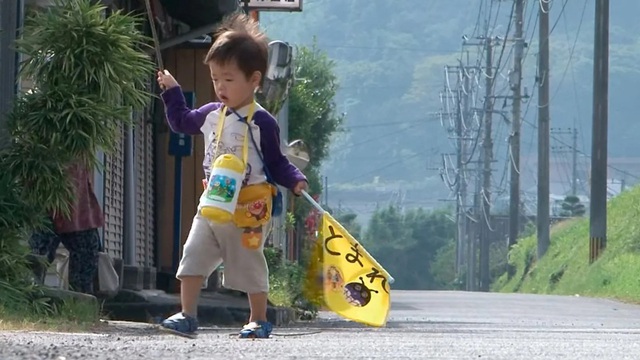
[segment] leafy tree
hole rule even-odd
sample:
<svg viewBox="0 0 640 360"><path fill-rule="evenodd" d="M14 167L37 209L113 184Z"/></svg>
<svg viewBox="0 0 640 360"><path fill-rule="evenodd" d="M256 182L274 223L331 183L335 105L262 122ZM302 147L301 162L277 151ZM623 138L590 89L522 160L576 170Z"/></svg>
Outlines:
<svg viewBox="0 0 640 360"><path fill-rule="evenodd" d="M328 151L332 136L338 131L343 119L342 115L337 113L334 99L339 86L333 70L334 64L323 51L317 48L314 41L310 47L304 46L297 47L294 60L296 81L292 87L289 97L289 139L302 139L309 148L310 163L304 171L309 180L311 193L320 193L322 188L319 172L320 165L328 156ZM308 213L309 205L304 199L300 199L296 205L296 217L299 221Z"/></svg>
<svg viewBox="0 0 640 360"><path fill-rule="evenodd" d="M447 212L443 211L428 212L420 208L403 213L393 206L385 208L377 209L371 219L363 240L363 244L371 253L396 279L395 287L402 289L431 289L442 288L441 279L436 280L432 267L437 253L455 237L455 226L447 217Z"/></svg>
<svg viewBox="0 0 640 360"><path fill-rule="evenodd" d="M455 239L451 239L437 251L433 260L430 265L430 270L433 276L434 282L437 288L442 289L457 289L465 285L466 276L462 275L460 279L456 279L455 265L456 253L456 243Z"/></svg>
<svg viewBox="0 0 640 360"><path fill-rule="evenodd" d="M337 113L334 100L338 87L337 80L333 70L334 64L323 51L319 50L314 42L310 47L304 46L296 47L294 62L295 70L294 75L296 80L289 93L289 116L288 139L302 139L309 151L310 161L304 171L309 181L309 192L317 194L322 190L319 172L319 168L328 155L328 149L333 135L339 130L343 117ZM313 258L315 241L302 241L305 247L302 252L302 257L296 265L276 260L278 265L272 265L274 276L272 289L274 294L285 293L285 302L295 302L297 306L313 313L321 303L321 299L314 267L309 268L309 264L317 264L318 260ZM311 205L304 199L295 199L293 218L288 221L298 225L299 234L304 234L302 227ZM355 237L360 230L350 225L356 224L354 215L353 223L346 219L344 224L351 231L356 231ZM282 279L288 279L285 283ZM277 300L283 302L282 298Z"/></svg>
<svg viewBox="0 0 640 360"><path fill-rule="evenodd" d="M585 207L577 196L573 195L569 195L565 197L565 198L561 206L562 208L561 213L560 211L561 216L568 217L583 217L586 211Z"/></svg>
<svg viewBox="0 0 640 360"><path fill-rule="evenodd" d="M378 208L371 218L365 234L365 241L373 249L402 250L414 245L415 241L411 236L410 230L406 227L403 214L394 206L390 206L386 208Z"/></svg>
<svg viewBox="0 0 640 360"><path fill-rule="evenodd" d="M9 296L0 296L0 307L31 307L37 311L52 311L44 302L32 302L40 290L29 282L30 266L23 240L35 229L44 229L48 224L47 214L53 210L68 214L71 200L70 183L65 170L71 160L81 160L90 165L96 165L95 152L100 149L108 153L116 146L123 125L130 123L130 111L142 109L150 99L150 94L144 90L146 82L153 74L153 65L145 53L148 39L138 29L141 24L137 18L117 11L105 18L103 14L105 7L90 0L56 0L52 7L30 13L25 22L22 39L17 41L17 49L27 59L21 66L21 75L35 83L37 88L18 97L8 118L9 146L0 153L0 231L0 292Z"/></svg>
<svg viewBox="0 0 640 360"><path fill-rule="evenodd" d="M357 214L353 213L345 213L334 216L337 221L356 239L360 239L362 232L362 227L357 221Z"/></svg>
<svg viewBox="0 0 640 360"><path fill-rule="evenodd" d="M455 290L466 289L467 272L468 270L465 265L461 267L459 277L456 277L455 267L456 249L456 242L454 238L450 238L438 251L431 265L431 271L438 288ZM490 283L492 283L503 274L504 274L507 268L508 250L507 244L503 241L493 241L490 245L490 252L489 256L490 264ZM476 259L478 259L478 253L476 253Z"/></svg>

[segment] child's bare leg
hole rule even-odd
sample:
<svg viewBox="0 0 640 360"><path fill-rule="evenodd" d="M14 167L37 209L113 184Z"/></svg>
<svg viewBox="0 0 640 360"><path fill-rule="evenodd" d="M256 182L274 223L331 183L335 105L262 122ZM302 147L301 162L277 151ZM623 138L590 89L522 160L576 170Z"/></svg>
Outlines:
<svg viewBox="0 0 640 360"><path fill-rule="evenodd" d="M211 274L216 267L220 265L221 261L221 253L219 245L215 237L208 221L200 216L196 214L190 232L184 246L182 258L176 276L181 282L181 297L182 311L169 317L162 322L163 327L182 333L192 333L196 332L198 328L197 313L198 302L205 275L202 274Z"/></svg>
<svg viewBox="0 0 640 360"><path fill-rule="evenodd" d="M263 292L259 293L248 294L250 306L251 313L249 322L267 321L267 305L268 293Z"/></svg>
<svg viewBox="0 0 640 360"><path fill-rule="evenodd" d="M197 314L198 302L200 295L201 290L204 279L204 277L200 276L184 276L180 278L181 282L181 296L182 312L197 319Z"/></svg>
<svg viewBox="0 0 640 360"><path fill-rule="evenodd" d="M273 327L267 320L267 310L269 286L269 271L262 246L247 246L248 241L242 241L245 234L243 229L229 226L226 247L227 262L225 268L224 286L242 291L247 293L251 311L249 321L240 332L239 337L244 338L269 338ZM262 243L266 233L264 225L262 231Z"/></svg>

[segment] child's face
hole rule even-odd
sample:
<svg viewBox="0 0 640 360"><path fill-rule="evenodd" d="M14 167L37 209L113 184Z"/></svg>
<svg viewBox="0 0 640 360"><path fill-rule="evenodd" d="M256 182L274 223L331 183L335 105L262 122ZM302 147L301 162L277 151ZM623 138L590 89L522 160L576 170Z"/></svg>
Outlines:
<svg viewBox="0 0 640 360"><path fill-rule="evenodd" d="M230 61L225 64L220 64L212 61L209 64L211 76L216 94L219 100L227 106L231 108L237 109L247 105L253 101L255 90L259 85L261 76L259 71L254 72L249 78L240 70L235 61Z"/></svg>

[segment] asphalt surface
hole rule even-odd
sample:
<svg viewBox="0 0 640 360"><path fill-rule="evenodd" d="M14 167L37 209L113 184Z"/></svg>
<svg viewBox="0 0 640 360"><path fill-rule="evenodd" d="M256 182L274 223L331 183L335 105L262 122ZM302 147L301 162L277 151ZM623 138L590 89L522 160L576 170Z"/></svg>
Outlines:
<svg viewBox="0 0 640 360"><path fill-rule="evenodd" d="M99 332L88 334L23 333L9 332L0 333L0 359L119 359L262 359L511 359L640 359L640 307L608 300L579 297L541 296L537 295L449 292L394 291L392 309L387 328L373 329L339 319L335 315L323 313L317 321L292 328L277 328L276 333L320 332L312 335L281 337L265 340L242 340L231 337L238 329L202 328L198 339L192 340L160 333L141 324L111 323Z"/></svg>

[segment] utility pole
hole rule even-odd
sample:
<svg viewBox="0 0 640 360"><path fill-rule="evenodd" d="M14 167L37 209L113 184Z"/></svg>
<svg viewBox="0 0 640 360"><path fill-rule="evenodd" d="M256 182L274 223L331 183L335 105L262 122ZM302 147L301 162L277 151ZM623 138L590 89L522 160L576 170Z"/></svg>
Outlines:
<svg viewBox="0 0 640 360"><path fill-rule="evenodd" d="M468 238L467 229L467 219L466 215L467 207L467 194L466 171L466 166L465 162L466 156L466 148L464 127L463 106L463 97L464 92L458 88L456 100L456 134L458 147L457 158L457 207L458 225L458 261L460 268L464 261L464 248ZM464 71L460 69L463 77Z"/></svg>
<svg viewBox="0 0 640 360"><path fill-rule="evenodd" d="M456 211L456 225L457 229L456 240L456 256L455 267L456 277L460 279L465 263L465 247L469 235L467 222L467 185L467 141L464 104L465 93L460 82L456 84L457 88L453 90L449 74L455 74L459 82L466 76L464 66L446 65L444 71L444 89L440 96L444 106L439 115L450 118L445 122L453 126L447 126L447 130L451 135L456 144L456 154L443 154L443 180L455 195ZM455 180L451 181L448 175L448 166L451 155L455 155Z"/></svg>
<svg viewBox="0 0 640 360"><path fill-rule="evenodd" d="M537 200L537 249L538 259L542 258L547 251L550 244L550 181L549 177L550 125L549 82L549 2L541 1L539 8L539 30L538 83L539 87L538 100L538 177Z"/></svg>
<svg viewBox="0 0 640 360"><path fill-rule="evenodd" d="M606 236L607 216L607 174L608 144L607 140L608 132L608 89L609 55L609 0L595 0L594 59L593 90L593 115L591 171L590 226L590 246L589 259L591 263L598 259L599 255L606 249L607 240Z"/></svg>
<svg viewBox="0 0 640 360"><path fill-rule="evenodd" d="M572 134L572 174L571 189L571 193L573 196L577 196L578 170L577 168L578 156L578 132L577 128L574 128Z"/></svg>
<svg viewBox="0 0 640 360"><path fill-rule="evenodd" d="M467 236L467 291L473 291L477 289L488 292L490 283L489 258L489 252L491 225L490 211L491 187L491 165L493 161L492 125L493 103L494 99L493 92L494 83L493 74L493 39L486 36L476 37L479 41L471 42L465 37L463 46L482 46L485 53L485 74L486 88L484 108L472 108L470 79L469 74L472 70L476 75L482 72L479 66L465 66L464 88L467 89L464 114L470 119L473 113L479 112L483 114L483 120L480 125L477 136L467 135L469 140L478 139L482 135L482 145L478 161L473 161L476 167L473 172L477 173L475 184L475 193L473 197L473 213L474 217L472 221L467 221L467 228L469 232ZM471 124L467 124L467 129L471 129Z"/></svg>
<svg viewBox="0 0 640 360"><path fill-rule="evenodd" d="M476 291L479 284L479 275L477 271L478 257L478 248L481 244L481 233L480 222L482 219L481 208L482 177L476 176L475 187L475 193L473 199L473 213L475 216L475 222L469 222L469 227L473 229L473 233L469 235L468 250L467 254L468 258L467 291ZM481 171L481 166L480 161L475 161L476 167L476 171L480 175Z"/></svg>
<svg viewBox="0 0 640 360"><path fill-rule="evenodd" d="M447 185L455 194L457 235L455 268L457 278L461 280L463 269L467 268L466 281L468 290L473 290L476 279L475 262L471 254L475 251L474 244L475 239L473 233L474 228L470 224L468 189L469 183L467 177L470 171L468 165L471 161L469 142L478 139L470 133L475 130L471 130L472 124L468 119L472 119L471 106L473 92L471 74L477 75L477 66L464 65L461 60L458 65L445 65L445 83L444 90L441 94L441 99L446 108L439 115L449 117L447 129L456 143L455 164L455 180L452 181L447 169L452 161L447 162L447 155L443 154L444 171L442 175L443 179ZM455 90L449 78L449 74L455 74L457 81Z"/></svg>
<svg viewBox="0 0 640 360"><path fill-rule="evenodd" d="M521 102L522 98L521 93L522 65L524 41L523 32L524 0L515 0L515 33L514 68L511 77L511 86L513 93L512 122L512 132L510 140L510 152L509 161L511 161L510 182L510 210L509 233L509 249L516 243L519 232L520 208L520 139L521 117Z"/></svg>
<svg viewBox="0 0 640 360"><path fill-rule="evenodd" d="M490 224L491 220L490 211L491 187L491 177L492 149L493 145L492 140L493 87L493 71L492 67L493 49L492 38L485 38L486 61L485 98L484 129L482 165L482 188L480 192L481 202L481 208L477 219L480 223L480 251L479 255L480 269L480 291L489 291L490 281L490 245L491 229Z"/></svg>
<svg viewBox="0 0 640 360"><path fill-rule="evenodd" d="M550 133L554 135L571 135L572 140L572 144L570 145L563 141L558 141L566 145L557 145L551 146L552 152L556 154L562 154L571 153L572 160L571 165L572 170L571 173L570 186L571 195L577 196L577 187L579 178L577 165L578 153L577 146L578 136L578 132L577 128L550 128Z"/></svg>
<svg viewBox="0 0 640 360"><path fill-rule="evenodd" d="M473 234L467 234L467 291L473 291L476 289L476 248L475 246L478 233L476 230ZM469 68L462 67L464 79L465 98L464 99L464 113L467 119L471 118L471 95L470 78L467 71ZM464 213L467 228L471 223L466 218L467 214L466 213L467 209L465 206L465 215ZM465 159L467 159L468 155L465 154ZM466 124L468 129L469 124Z"/></svg>

